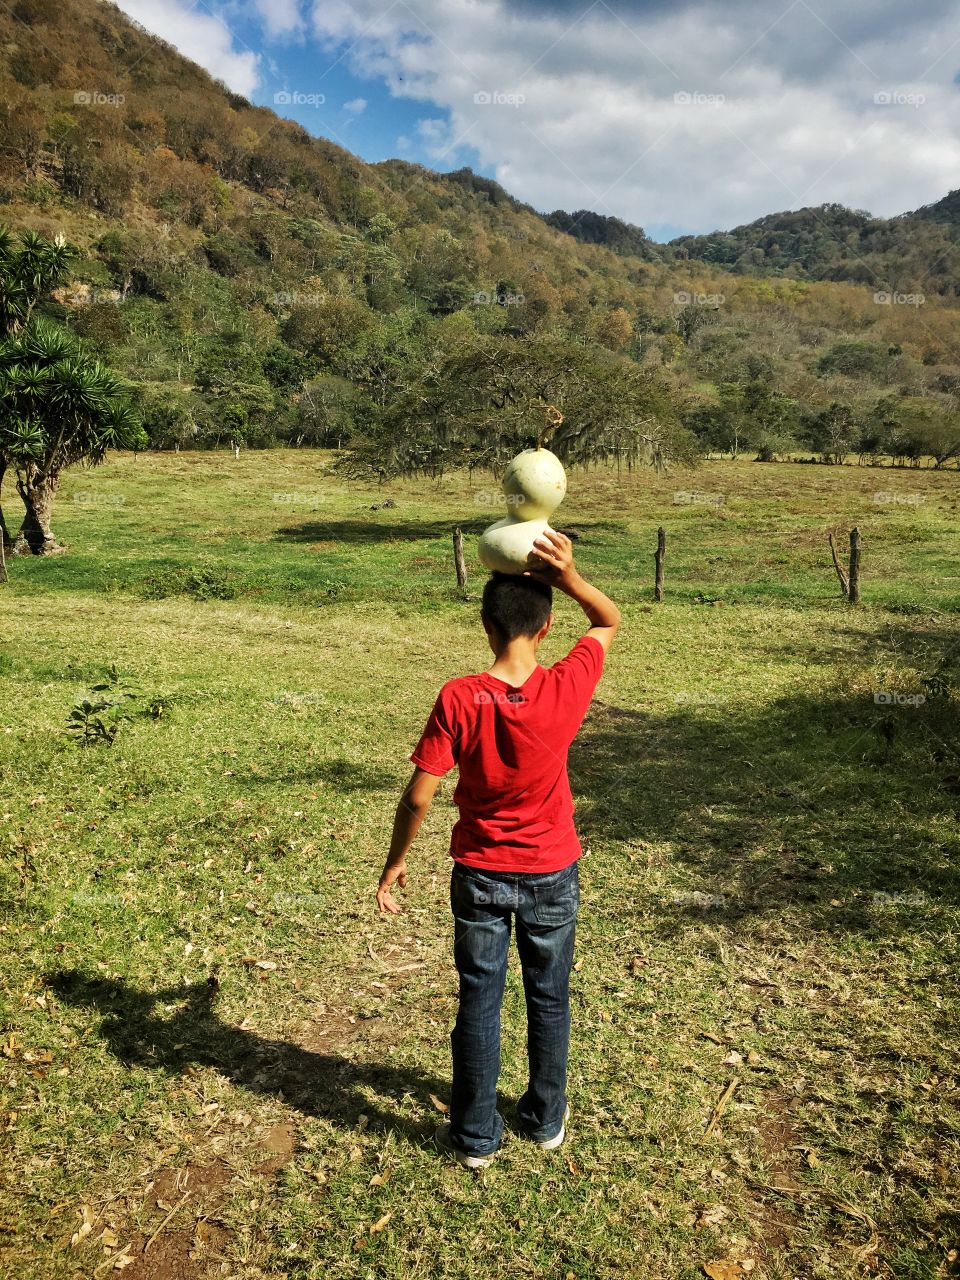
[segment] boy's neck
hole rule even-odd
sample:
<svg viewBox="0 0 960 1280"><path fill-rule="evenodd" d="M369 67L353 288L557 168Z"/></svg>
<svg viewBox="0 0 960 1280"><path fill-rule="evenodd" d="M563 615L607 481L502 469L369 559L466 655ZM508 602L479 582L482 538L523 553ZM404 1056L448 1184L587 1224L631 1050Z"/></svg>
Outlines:
<svg viewBox="0 0 960 1280"><path fill-rule="evenodd" d="M490 674L514 687L522 685L538 666L537 653L539 645L535 638L519 637L496 651L494 664L488 669Z"/></svg>

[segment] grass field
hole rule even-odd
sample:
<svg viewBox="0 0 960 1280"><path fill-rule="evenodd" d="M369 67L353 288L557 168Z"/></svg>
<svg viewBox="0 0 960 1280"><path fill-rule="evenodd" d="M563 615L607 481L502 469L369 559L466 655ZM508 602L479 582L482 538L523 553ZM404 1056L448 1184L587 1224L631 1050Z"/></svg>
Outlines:
<svg viewBox="0 0 960 1280"><path fill-rule="evenodd" d="M67 478L54 521L68 555L14 564L0 598L3 1160L0 1273L22 1280L123 1275L129 1280L476 1277L802 1280L865 1275L919 1280L960 1274L960 1060L957 977L960 888L960 476L954 473L715 462L695 472L574 474L560 527L576 529L580 567L624 605L624 626L570 765L586 856L574 988L570 1139L547 1157L514 1135L510 1109L524 1086L523 998L514 957L507 986L502 1091L508 1138L493 1168L477 1176L445 1163L425 1145L448 1095L448 1039L456 998L447 899L451 780L446 781L414 851L404 916L378 919L372 899L408 757L440 682L489 664L474 600L457 597L448 542L454 523L473 536L500 513L486 476L363 488L335 480L322 453L124 457ZM66 732L68 714L111 665L139 688L151 713L121 724L114 743L85 746ZM853 611L840 599L825 537L855 522L864 533L864 606ZM668 529L667 601L650 601L657 524ZM563 600L544 661L561 657L581 621Z"/></svg>

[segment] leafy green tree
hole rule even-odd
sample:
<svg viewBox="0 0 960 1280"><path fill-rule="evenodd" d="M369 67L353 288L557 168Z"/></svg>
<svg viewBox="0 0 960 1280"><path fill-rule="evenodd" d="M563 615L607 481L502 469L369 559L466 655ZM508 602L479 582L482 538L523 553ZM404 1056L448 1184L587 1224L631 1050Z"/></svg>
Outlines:
<svg viewBox="0 0 960 1280"><path fill-rule="evenodd" d="M203 399L203 430L208 442L219 443L225 440L256 446L269 442L273 435L271 420L276 408L276 396L265 375L261 359L254 347L239 330L232 329L215 335L206 341L195 372L195 384Z"/></svg>
<svg viewBox="0 0 960 1280"><path fill-rule="evenodd" d="M130 399L115 375L89 356L77 339L61 326L34 311L48 293L65 276L76 253L61 237L51 241L32 233L23 234L18 244L8 229L0 229L0 484L7 469L12 469L26 513L13 545L14 553L48 554L59 549L51 528L52 507L63 469L76 464L97 465L110 447L130 447L143 439ZM9 533L0 512L0 528L5 544L9 543Z"/></svg>
<svg viewBox="0 0 960 1280"><path fill-rule="evenodd" d="M820 453L824 462L840 465L844 462L846 455L854 450L858 439L859 428L854 408L849 404L833 400L826 408L807 416L802 428L803 439L815 450Z"/></svg>
<svg viewBox="0 0 960 1280"><path fill-rule="evenodd" d="M664 384L631 362L602 349L576 345L559 338L519 339L476 336L427 361L423 374L404 393L392 399L369 434L356 444L343 466L347 473L386 476L426 473L434 476L458 467L498 469L522 447L535 443L544 429L544 409L556 404L565 415L563 424L549 436L549 447L571 466L609 459L628 467L644 461L659 464L670 458L693 458L694 441L678 422Z"/></svg>

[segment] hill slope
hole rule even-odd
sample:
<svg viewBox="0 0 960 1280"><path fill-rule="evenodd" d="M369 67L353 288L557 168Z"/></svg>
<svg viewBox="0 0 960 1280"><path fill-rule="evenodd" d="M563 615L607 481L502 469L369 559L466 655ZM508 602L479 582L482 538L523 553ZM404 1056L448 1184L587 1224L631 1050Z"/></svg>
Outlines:
<svg viewBox="0 0 960 1280"><path fill-rule="evenodd" d="M647 437L684 452L681 420L711 449L757 448L765 457L801 443L833 458L849 447L906 458L930 451L957 418L960 350L950 227L927 215L885 223L837 207L776 216L723 236L688 238L660 250L639 229L596 215L541 216L469 169L445 175L395 160L373 166L226 90L206 73L99 0L20 0L0 13L0 217L14 226L67 234L86 254L73 285L60 293L55 311L136 385L153 443L350 443L381 470L412 463L439 470L464 457L482 464L540 427L539 403L557 399L571 419L563 445L574 458L601 438L607 451L631 459ZM922 306L877 303L876 291L907 292L913 264L939 273ZM844 283L811 283L831 273Z"/></svg>

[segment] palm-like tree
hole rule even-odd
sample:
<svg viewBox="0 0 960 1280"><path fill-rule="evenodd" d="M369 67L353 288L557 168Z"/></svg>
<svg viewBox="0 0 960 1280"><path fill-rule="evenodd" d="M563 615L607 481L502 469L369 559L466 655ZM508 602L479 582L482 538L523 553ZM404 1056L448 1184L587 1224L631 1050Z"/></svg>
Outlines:
<svg viewBox="0 0 960 1280"><path fill-rule="evenodd" d="M117 378L99 362L89 357L77 339L60 325L33 312L39 301L65 274L76 252L59 237L51 242L33 233L23 234L18 247L9 231L0 227L0 484L7 469L15 471L17 489L27 511L13 546L14 553L50 554L58 549L51 527L52 505L63 469L79 463L98 465L111 447L132 447L142 442L143 434L126 391ZM10 545L8 533L0 511L0 536Z"/></svg>

